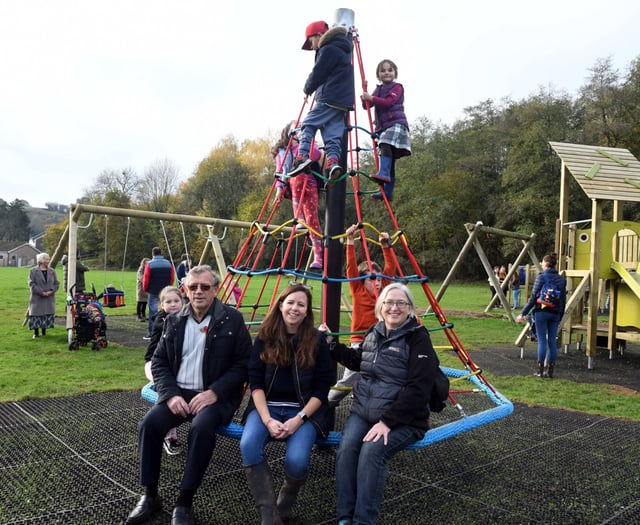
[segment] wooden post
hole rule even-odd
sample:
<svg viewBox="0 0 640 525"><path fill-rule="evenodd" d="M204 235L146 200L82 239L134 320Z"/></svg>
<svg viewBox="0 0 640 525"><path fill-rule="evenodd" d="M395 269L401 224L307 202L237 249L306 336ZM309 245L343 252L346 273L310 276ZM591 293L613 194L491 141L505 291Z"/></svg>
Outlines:
<svg viewBox="0 0 640 525"><path fill-rule="evenodd" d="M602 203L596 199L592 199L592 212L591 235L590 258L591 278L589 299L588 302L587 335L587 346L586 353L588 360L588 369L594 368L594 359L596 355L597 347L597 329L598 307L598 294L597 292L599 279L600 253L600 233L602 218Z"/></svg>

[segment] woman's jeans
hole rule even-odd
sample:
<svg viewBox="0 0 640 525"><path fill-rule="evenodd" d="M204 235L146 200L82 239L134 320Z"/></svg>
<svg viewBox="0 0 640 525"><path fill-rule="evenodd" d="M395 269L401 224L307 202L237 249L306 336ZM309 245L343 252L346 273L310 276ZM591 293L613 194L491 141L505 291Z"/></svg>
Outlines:
<svg viewBox="0 0 640 525"><path fill-rule="evenodd" d="M285 474L294 479L305 479L308 473L310 453L317 437L315 426L308 420L300 426L296 432L286 439L286 449L284 465ZM267 429L263 423L257 410L253 409L248 416L240 442L240 450L244 466L252 466L264 462L264 447L272 439ZM270 416L277 421L284 422L291 418L296 416L300 409L293 407L273 407L269 406Z"/></svg>
<svg viewBox="0 0 640 525"><path fill-rule="evenodd" d="M534 313L535 319L536 330L538 341L538 354L537 358L538 362L544 361L547 353L547 345L549 350L548 361L555 362L557 358L557 346L556 342L559 323L561 318L557 313L549 311L541 310Z"/></svg>
<svg viewBox="0 0 640 525"><path fill-rule="evenodd" d="M353 525L376 524L385 489L387 474L387 461L396 453L422 437L421 433L414 428L405 425L394 428L389 433L386 447L382 437L377 441L362 442L364 437L373 425L351 412L342 432L342 436L336 459L337 520L346 519Z"/></svg>

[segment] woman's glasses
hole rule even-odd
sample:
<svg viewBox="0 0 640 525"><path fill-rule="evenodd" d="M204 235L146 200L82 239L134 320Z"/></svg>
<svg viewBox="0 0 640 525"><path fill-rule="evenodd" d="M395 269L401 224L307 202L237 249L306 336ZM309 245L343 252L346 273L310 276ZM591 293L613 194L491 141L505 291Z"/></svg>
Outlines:
<svg viewBox="0 0 640 525"><path fill-rule="evenodd" d="M401 300L385 300L382 304L390 308L394 306L399 307L397 308L403 309L409 306L410 302L409 304L407 301Z"/></svg>
<svg viewBox="0 0 640 525"><path fill-rule="evenodd" d="M203 291L208 291L213 287L209 284L204 283L194 283L196 284L192 284L188 285L188 289L191 291L195 291L199 288Z"/></svg>

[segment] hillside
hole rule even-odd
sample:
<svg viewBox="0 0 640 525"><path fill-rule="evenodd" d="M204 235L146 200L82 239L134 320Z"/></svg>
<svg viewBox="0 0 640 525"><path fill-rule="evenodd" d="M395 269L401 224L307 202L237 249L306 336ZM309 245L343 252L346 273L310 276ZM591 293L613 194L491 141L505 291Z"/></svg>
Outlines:
<svg viewBox="0 0 640 525"><path fill-rule="evenodd" d="M36 208L28 207L24 209L30 219L30 227L32 235L35 236L44 232L47 227L52 224L57 224L63 221L67 218L67 214L62 212L50 210L45 208Z"/></svg>

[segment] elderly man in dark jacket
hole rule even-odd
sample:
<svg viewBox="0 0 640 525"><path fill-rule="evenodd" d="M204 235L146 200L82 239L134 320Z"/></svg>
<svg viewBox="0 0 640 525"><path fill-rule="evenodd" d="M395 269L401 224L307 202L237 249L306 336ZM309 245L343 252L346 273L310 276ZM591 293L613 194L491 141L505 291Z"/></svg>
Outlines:
<svg viewBox="0 0 640 525"><path fill-rule="evenodd" d="M140 481L145 488L145 493L127 519L127 525L147 522L162 506L158 491L163 439L168 430L187 421L191 421L188 440L189 445L180 493L172 514L172 525L194 524L192 501L207 468L215 447L215 433L211 430L230 422L241 401L243 386L247 379L247 369L251 339L241 314L217 299L219 279L208 266L196 266L187 274L186 285L189 302L179 313L167 317L163 334L152 359L152 372L158 395L157 404L149 410L139 425Z"/></svg>

